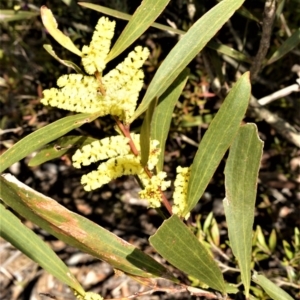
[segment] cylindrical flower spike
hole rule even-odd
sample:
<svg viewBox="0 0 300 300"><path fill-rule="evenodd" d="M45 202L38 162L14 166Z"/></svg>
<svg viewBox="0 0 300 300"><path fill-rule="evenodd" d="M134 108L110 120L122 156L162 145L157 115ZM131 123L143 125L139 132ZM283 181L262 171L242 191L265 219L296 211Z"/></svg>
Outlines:
<svg viewBox="0 0 300 300"><path fill-rule="evenodd" d="M53 88L43 91L44 98L40 100L43 104L53 106L71 111L83 113L87 113L100 112L100 117L108 114L110 110L110 104L98 91L99 84L96 79L92 76L84 76L80 74L71 74L69 75L64 75L59 78L57 82L58 86L62 88L60 89Z"/></svg>
<svg viewBox="0 0 300 300"><path fill-rule="evenodd" d="M103 185L108 183L112 180L116 178L120 177L124 175L134 175L143 172L143 169L140 162L140 157L137 157L132 154L112 158L104 162L99 165L98 170L93 171L87 174L82 176L81 183L83 184L86 191L90 191L99 188Z"/></svg>
<svg viewBox="0 0 300 300"><path fill-rule="evenodd" d="M174 183L175 189L173 195L174 202L172 208L172 212L177 215L181 217L188 218L189 214L183 216L182 214L186 207L186 202L188 183L190 175L190 168L187 167L183 168L179 165L176 170L177 171L177 175Z"/></svg>
<svg viewBox="0 0 300 300"><path fill-rule="evenodd" d="M84 146L76 151L72 158L74 168L80 168L81 164L85 166L97 161L115 157L121 155L125 155L130 153L130 148L128 144L129 138L120 135L118 136L113 136L105 138L101 140L95 141L90 144Z"/></svg>
<svg viewBox="0 0 300 300"><path fill-rule="evenodd" d="M105 17L101 17L98 22L95 29L91 42L89 46L84 46L82 49L82 63L86 72L91 75L98 71L100 74L105 68L106 64L105 60L109 52L111 44L111 40L114 34L115 25L115 21L109 21L109 19Z"/></svg>
<svg viewBox="0 0 300 300"><path fill-rule="evenodd" d="M149 49L138 46L131 52L130 52L127 58L114 69L112 70L103 77L102 83L106 89L106 96L110 99L112 104L111 109L111 115L118 116L121 121L127 123L134 113L140 90L142 90L144 74L140 69L143 64L149 55Z"/></svg>
<svg viewBox="0 0 300 300"><path fill-rule="evenodd" d="M80 149L76 151L72 158L74 167L80 168L82 164L83 166L88 165L99 160L110 159L100 164L97 171L93 171L83 176L81 181L87 191L93 190L99 188L103 185L108 183L112 180L123 175L141 175L146 186L152 182L145 179L146 175L140 161L141 157L131 154L131 150L128 144L129 140L128 138L121 136L108 137L84 146ZM152 140L150 143L150 153L148 163L148 169L150 170L154 168L157 163L160 150L158 147L160 143L156 140ZM139 141L140 135L132 133L131 137L138 151L140 150L140 146ZM164 189L162 174L156 176L160 181L159 187L160 185Z"/></svg>

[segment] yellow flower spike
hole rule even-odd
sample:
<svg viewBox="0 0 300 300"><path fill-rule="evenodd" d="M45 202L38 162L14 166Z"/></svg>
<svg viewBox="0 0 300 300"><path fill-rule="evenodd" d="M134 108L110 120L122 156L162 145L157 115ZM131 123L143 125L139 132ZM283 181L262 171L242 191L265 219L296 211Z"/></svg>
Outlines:
<svg viewBox="0 0 300 300"><path fill-rule="evenodd" d="M86 191L90 191L99 188L103 185L108 183L112 180L125 175L134 175L143 172L143 169L140 163L140 157L137 157L132 154L112 158L100 164L97 170L91 172L82 176L81 181Z"/></svg>
<svg viewBox="0 0 300 300"><path fill-rule="evenodd" d="M76 151L72 158L74 168L80 168L81 165L86 166L92 163L97 161L115 157L121 155L125 155L130 153L130 148L128 144L129 139L125 137L120 135L121 136L114 136L108 137L98 141L95 141L90 144L84 146Z"/></svg>
<svg viewBox="0 0 300 300"><path fill-rule="evenodd" d="M149 201L149 207L151 207L156 208L161 206L161 196L162 198L161 191L165 190L169 187L171 183L170 181L166 181L164 180L167 176L168 175L164 172L159 172L158 174L153 176L149 179L148 183L145 187L144 190L140 191L139 194L140 198L145 199ZM141 180L143 177L145 176L141 176Z"/></svg>
<svg viewBox="0 0 300 300"><path fill-rule="evenodd" d="M91 113L101 111L100 117L108 114L110 105L98 91L99 84L94 76L84 76L80 74L71 74L69 75L64 75L57 79L57 84L62 88L60 89L52 88L48 90L43 90L43 99L41 99L41 103L52 106L71 111L82 113Z"/></svg>
<svg viewBox="0 0 300 300"><path fill-rule="evenodd" d="M181 217L183 217L187 219L189 216L189 212L187 215L183 216L182 214L186 207L186 199L188 184L189 179L190 175L190 168L184 167L186 168L182 168L181 166L178 166L176 170L177 171L177 175L174 184L175 188L173 196L174 202L172 208L172 212L177 215Z"/></svg>
<svg viewBox="0 0 300 300"><path fill-rule="evenodd" d="M106 61L105 60L109 52L111 44L111 40L114 34L115 25L115 21L109 21L109 19L105 17L101 17L96 25L92 40L89 46L84 46L82 49L82 63L86 72L91 75L97 71L100 73L103 71L106 65Z"/></svg>
<svg viewBox="0 0 300 300"><path fill-rule="evenodd" d="M119 136L114 136L103 139L84 146L76 151L72 158L74 167L79 168L100 160L109 159L105 162L103 162L99 165L98 169L82 176L81 181L86 191L94 190L116 178L126 175L136 175L141 176L142 183L146 186L150 184L157 186L164 190L170 185L163 180L166 176L165 173L160 173L152 178L148 178L140 162L141 158L140 156L136 156L131 153L131 149L129 145L129 139L121 135ZM152 140L150 144L150 153L148 167L149 169L153 169L157 163L160 150L158 147L160 143L156 140ZM132 140L135 145L138 152L140 151L140 135L132 133L131 136Z"/></svg>
<svg viewBox="0 0 300 300"><path fill-rule="evenodd" d="M134 113L140 90L142 90L144 74L140 69L149 55L149 49L139 46L129 53L128 57L114 69L102 77L102 82L106 89L106 94L109 99L114 99L111 108L111 114L119 117L122 122L127 123Z"/></svg>

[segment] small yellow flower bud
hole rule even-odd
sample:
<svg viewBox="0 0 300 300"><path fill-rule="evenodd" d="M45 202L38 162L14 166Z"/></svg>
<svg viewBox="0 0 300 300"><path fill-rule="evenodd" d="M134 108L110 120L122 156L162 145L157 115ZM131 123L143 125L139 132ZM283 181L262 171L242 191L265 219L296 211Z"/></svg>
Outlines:
<svg viewBox="0 0 300 300"><path fill-rule="evenodd" d="M142 191L138 192L141 199L145 199L149 201L149 207L151 207L155 208L160 207L161 203L162 196L161 191L167 190L166 189L170 186L171 182L163 180L166 178L167 174L164 172L160 172L156 175L152 176L152 178L148 179L145 180L145 176L139 176L144 184L147 181L148 181L145 187Z"/></svg>

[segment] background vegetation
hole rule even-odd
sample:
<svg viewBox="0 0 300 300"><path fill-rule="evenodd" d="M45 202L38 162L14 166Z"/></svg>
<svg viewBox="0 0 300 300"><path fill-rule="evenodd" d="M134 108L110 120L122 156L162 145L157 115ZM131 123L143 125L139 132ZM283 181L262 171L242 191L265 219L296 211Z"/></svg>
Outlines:
<svg viewBox="0 0 300 300"><path fill-rule="evenodd" d="M5 151L22 137L70 113L53 108L40 105L41 91L55 85L59 76L70 71L51 57L43 48L43 44L51 44L59 57L79 63L78 58L60 46L48 35L41 22L39 14L39 7L46 4L54 13L62 31L70 36L75 43L81 46L88 43L100 13L80 7L73 1L56 1L8 1L0 3L1 10L8 9L18 11L17 17L1 12L1 75L0 79L1 151ZM260 171L254 228L258 237L254 239L253 262L257 268L299 300L300 275L299 271L300 247L299 243L300 211L299 171L300 157L300 100L299 89L259 108L253 108L257 103L253 100L245 121L257 123L260 136L264 143L264 153ZM214 39L245 54L249 61L236 60L208 48L201 52L189 66L191 75L180 99L176 106L166 149L165 166L170 178L174 179L176 165L190 166L202 136L238 74L250 69L258 50L261 38L264 1L245 1L245 10L235 14ZM74 170L68 156L37 167L29 168L26 159L12 166L9 171L31 187L57 200L72 210L85 216L149 253L153 254L146 242L147 237L155 232L162 220L141 201L137 199L138 185L130 178L121 178L94 192L86 193L80 185L81 170ZM191 222L196 225L198 238L210 244L228 279L239 282L232 255L226 243L228 239L222 203L224 196L223 162L218 169L205 194L192 213ZM78 253L72 248L60 243L41 230L40 235L75 269L87 289L93 288L107 298L119 297L136 292L136 284L113 276L113 271L105 264ZM253 80L252 94L257 100L294 84L300 76L299 32L286 54L263 68ZM1 273L1 293L4 299L29 299L36 289L41 292L41 279L45 275L26 261L24 268L12 266L8 256L26 260L2 241L2 263L6 272ZM300 6L298 0L287 0L277 2L277 12L271 34L270 45L266 58L269 59L282 44L300 28ZM157 21L186 31L202 14L217 3L213 1L195 1L173 0ZM151 28L135 44L147 45L151 51L151 56L144 68L146 76L146 87L160 64L180 37L169 32ZM105 137L114 131L113 122L108 118L103 118L72 132L88 135L97 138ZM104 1L92 1L128 13L134 12L141 1ZM68 298L68 291L45 288L44 293ZM172 296L157 292L151 299L170 299L174 297L184 298L181 294ZM116 33L120 33L127 21L118 20ZM132 128L138 129L142 119L135 121ZM262 292L257 291L258 298L269 299ZM290 137L288 129L295 133ZM196 285L194 278L188 278Z"/></svg>

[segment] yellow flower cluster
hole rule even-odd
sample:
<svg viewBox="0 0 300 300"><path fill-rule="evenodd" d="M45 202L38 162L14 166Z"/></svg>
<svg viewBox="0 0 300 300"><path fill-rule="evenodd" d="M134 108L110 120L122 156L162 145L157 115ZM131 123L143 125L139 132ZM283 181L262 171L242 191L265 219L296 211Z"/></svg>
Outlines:
<svg viewBox="0 0 300 300"><path fill-rule="evenodd" d="M109 114L117 117L125 123L128 123L135 110L140 90L142 90L144 74L141 68L149 54L149 49L138 46L130 53L127 58L114 69L101 78L102 83L93 76L88 76L77 74L63 75L58 79L57 84L61 89L53 88L43 91L43 98L41 102L46 105L54 106L59 108L81 113L87 113L100 112L99 116L103 116ZM105 60L109 51L111 39L114 31L115 23L110 21L106 18L101 18L97 26L91 42L90 46L84 46L82 51L83 55L82 60L83 65L87 73L93 75L97 70L100 74L105 67Z"/></svg>
<svg viewBox="0 0 300 300"><path fill-rule="evenodd" d="M114 34L115 25L115 21L109 21L109 19L105 17L101 17L98 22L95 28L93 35L92 40L89 46L83 46L82 51L82 63L86 72L92 76L97 70L100 74L104 69L106 65L105 60L109 52L111 44L111 40Z"/></svg>
<svg viewBox="0 0 300 300"><path fill-rule="evenodd" d="M177 171L177 175L174 184L175 188L173 196L174 202L172 208L172 212L177 215L181 217L183 217L187 219L189 216L189 214L183 216L183 211L185 210L186 206L186 202L188 183L190 175L190 168L185 167L185 168L180 167L182 166L178 166L176 170Z"/></svg>
<svg viewBox="0 0 300 300"><path fill-rule="evenodd" d="M165 181L166 176L168 175L164 172L160 172L156 175L152 176L152 178L141 178L145 176L140 176L141 179L145 186L143 190L139 192L139 195L141 199L145 199L149 201L149 207L151 207L156 208L161 206L161 203L162 195L161 191L164 191L170 186L171 182L169 181Z"/></svg>
<svg viewBox="0 0 300 300"><path fill-rule="evenodd" d="M82 165L88 165L97 161L107 159L107 160L99 165L98 169L82 176L81 183L83 184L86 191L90 191L99 188L103 185L108 183L113 179L126 175L146 175L140 161L142 157L133 155L128 144L129 139L122 136L115 136L100 140L84 146L81 149L77 150L72 158L74 166L78 168ZM150 144L150 153L148 163L149 170L152 170L158 162L158 156L160 152L159 146L159 142L153 139ZM132 134L131 137L138 151L140 151L139 134Z"/></svg>

